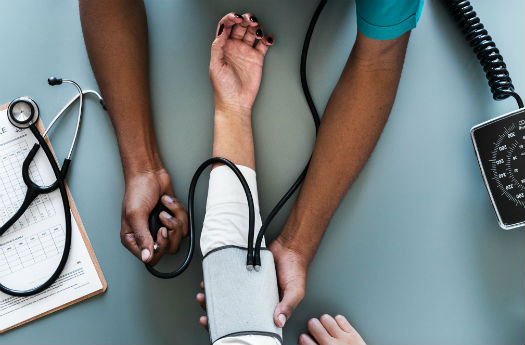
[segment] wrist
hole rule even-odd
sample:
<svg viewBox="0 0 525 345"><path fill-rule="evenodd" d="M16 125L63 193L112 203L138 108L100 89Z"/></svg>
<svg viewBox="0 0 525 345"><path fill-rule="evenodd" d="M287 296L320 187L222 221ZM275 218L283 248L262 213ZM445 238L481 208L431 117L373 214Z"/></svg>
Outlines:
<svg viewBox="0 0 525 345"><path fill-rule="evenodd" d="M165 170L159 156L157 151L150 151L144 150L140 153L136 151L133 155L132 153L133 157L129 157L128 155L122 155L122 164L124 175L125 180L127 181L135 177L147 174L157 174Z"/></svg>
<svg viewBox="0 0 525 345"><path fill-rule="evenodd" d="M301 258L307 269L315 256L321 238L314 235L317 233L311 231L305 224L301 224L301 220L295 216L292 212L285 225L282 231L275 240L280 246L294 253Z"/></svg>
<svg viewBox="0 0 525 345"><path fill-rule="evenodd" d="M299 253L311 263L315 255L330 221L333 211L329 208L325 207L326 203L319 202L312 192L316 193L315 189L310 188L308 176L296 200L279 237L281 243L292 250Z"/></svg>
<svg viewBox="0 0 525 345"><path fill-rule="evenodd" d="M251 118L252 107L249 107L227 102L215 101L215 116L225 116L239 118Z"/></svg>

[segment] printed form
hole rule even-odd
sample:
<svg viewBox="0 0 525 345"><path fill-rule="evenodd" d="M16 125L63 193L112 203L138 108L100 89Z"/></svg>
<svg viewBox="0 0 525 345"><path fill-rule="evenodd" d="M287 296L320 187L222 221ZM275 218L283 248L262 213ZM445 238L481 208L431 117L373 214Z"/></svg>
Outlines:
<svg viewBox="0 0 525 345"><path fill-rule="evenodd" d="M65 236L65 217L60 193L58 189L51 193L38 196L20 219L0 237L0 283L10 288L27 289L40 285L54 272L60 260L64 246ZM72 236L71 249L67 263L62 273L56 282L46 290L36 295L28 297L15 297L0 292L0 333L25 322L48 313L105 290L106 284L95 259L90 256L91 248L87 239L83 235L72 213ZM37 141L29 129L19 130L8 121L7 111L3 109L0 113L0 224L4 224L16 211L22 203L27 189L22 177L22 164L29 151ZM56 179L42 148L38 152L30 167L30 176L35 183L46 186Z"/></svg>

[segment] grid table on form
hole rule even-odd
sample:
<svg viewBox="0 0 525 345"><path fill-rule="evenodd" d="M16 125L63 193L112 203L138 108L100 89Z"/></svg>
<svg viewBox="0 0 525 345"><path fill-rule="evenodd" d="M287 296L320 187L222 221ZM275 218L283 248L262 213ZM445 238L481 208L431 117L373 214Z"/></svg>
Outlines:
<svg viewBox="0 0 525 345"><path fill-rule="evenodd" d="M0 149L0 171L5 172L5 178L0 179L0 224L6 222L9 218L18 208L23 202L25 194L27 188L22 177L22 164L29 151L28 143L24 142L18 142L7 146L7 147ZM26 227L49 218L55 215L54 207L47 194L38 196L32 203L21 218L10 228L6 234L13 233ZM43 184L43 180L33 161L29 170L31 179L38 184Z"/></svg>

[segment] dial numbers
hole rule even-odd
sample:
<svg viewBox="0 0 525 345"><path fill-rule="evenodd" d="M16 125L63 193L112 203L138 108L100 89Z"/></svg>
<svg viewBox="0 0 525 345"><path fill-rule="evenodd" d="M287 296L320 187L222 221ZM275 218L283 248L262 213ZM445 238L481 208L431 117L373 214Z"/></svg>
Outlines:
<svg viewBox="0 0 525 345"><path fill-rule="evenodd" d="M521 109L515 112L504 115L474 127L471 131L471 135L483 177L501 227L507 229L525 225L525 109Z"/></svg>

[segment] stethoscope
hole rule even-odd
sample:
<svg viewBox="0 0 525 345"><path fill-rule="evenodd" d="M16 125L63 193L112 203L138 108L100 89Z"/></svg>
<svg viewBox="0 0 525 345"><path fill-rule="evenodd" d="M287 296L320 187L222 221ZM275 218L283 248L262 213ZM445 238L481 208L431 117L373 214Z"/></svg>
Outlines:
<svg viewBox="0 0 525 345"><path fill-rule="evenodd" d="M42 292L54 283L63 271L69 255L70 249L72 229L70 206L65 180L71 161L71 156L76 143L82 117L84 95L93 94L98 98L103 108L106 109L100 94L92 90L83 91L77 83L71 80L64 80L60 78L50 77L47 82L52 86L67 83L74 85L78 92L56 115L41 135L36 125L39 118L39 108L35 101L28 97L20 97L12 101L7 107L7 116L12 125L22 130L29 129L38 141L29 152L22 165L22 178L27 187L26 194L22 204L12 217L0 228L0 237L20 218L39 195L48 194L58 189L61 195L65 218L65 240L64 247L60 261L53 274L42 284L27 290L17 290L9 288L0 283L0 291L13 296L29 296ZM48 132L69 107L78 100L79 103L78 117L73 139L67 157L60 168L46 140ZM43 150L50 164L56 179L54 183L44 186L38 185L30 177L29 167L40 147Z"/></svg>

